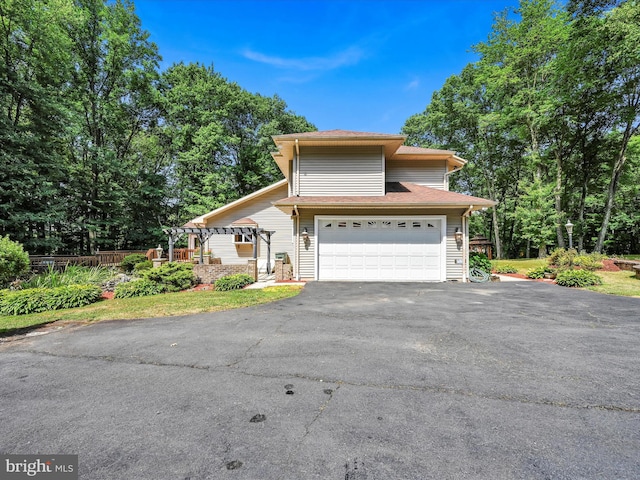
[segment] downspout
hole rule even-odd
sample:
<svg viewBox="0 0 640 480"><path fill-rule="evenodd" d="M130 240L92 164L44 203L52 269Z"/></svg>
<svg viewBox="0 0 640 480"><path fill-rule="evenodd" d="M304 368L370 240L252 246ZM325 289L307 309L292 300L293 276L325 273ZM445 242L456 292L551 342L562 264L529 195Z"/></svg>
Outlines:
<svg viewBox="0 0 640 480"><path fill-rule="evenodd" d="M295 141L296 153L296 171L295 190L294 195L299 196L300 194L300 154L299 141L296 137Z"/></svg>
<svg viewBox="0 0 640 480"><path fill-rule="evenodd" d="M298 209L298 205L294 205L294 210L296 222L296 236L294 254L296 274L296 280L300 282L299 254L299 250L300 244L299 245L300 235L300 218Z"/></svg>
<svg viewBox="0 0 640 480"><path fill-rule="evenodd" d="M454 167L454 169L448 172L445 172L444 174L444 178L446 182L446 190L449 191L449 176L454 173L455 173L460 170L461 167Z"/></svg>
<svg viewBox="0 0 640 480"><path fill-rule="evenodd" d="M463 238L463 282L468 282L469 258L469 246L468 242L469 232L469 223L468 219L472 210L473 210L473 205L469 205L471 206L462 214Z"/></svg>

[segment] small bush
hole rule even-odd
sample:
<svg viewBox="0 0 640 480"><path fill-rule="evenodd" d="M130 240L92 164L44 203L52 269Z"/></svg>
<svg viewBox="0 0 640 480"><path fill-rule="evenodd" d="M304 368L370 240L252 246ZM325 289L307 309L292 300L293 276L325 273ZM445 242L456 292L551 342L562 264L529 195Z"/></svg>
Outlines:
<svg viewBox="0 0 640 480"><path fill-rule="evenodd" d="M196 278L193 272L193 264L171 262L160 267L142 272L142 276L146 279L164 286L167 292L173 292L185 290L195 285Z"/></svg>
<svg viewBox="0 0 640 480"><path fill-rule="evenodd" d="M509 264L505 264L503 265L499 265L494 269L496 273L501 274L513 273L517 273L518 269L514 266Z"/></svg>
<svg viewBox="0 0 640 480"><path fill-rule="evenodd" d="M146 296L154 295L166 292L166 288L162 285L147 279L140 279L129 282L119 283L115 288L114 298L128 298Z"/></svg>
<svg viewBox="0 0 640 480"><path fill-rule="evenodd" d="M487 256L483 253L477 252L471 252L469 255L469 266L470 270L475 268L483 271L487 273L490 273L492 269L491 263Z"/></svg>
<svg viewBox="0 0 640 480"><path fill-rule="evenodd" d="M548 258L549 265L554 265L560 269L564 269L571 268L574 264L574 259L578 254L576 250L572 249L566 250L562 248L559 248L554 250Z"/></svg>
<svg viewBox="0 0 640 480"><path fill-rule="evenodd" d="M602 279L596 274L587 270L564 270L557 274L556 283L559 285L567 287L585 287L595 285L602 285Z"/></svg>
<svg viewBox="0 0 640 480"><path fill-rule="evenodd" d="M125 273L131 273L134 269L136 264L143 262L147 260L146 256L143 254L131 254L124 257L120 265L120 266Z"/></svg>
<svg viewBox="0 0 640 480"><path fill-rule="evenodd" d="M0 289L7 286L18 277L29 270L29 255L24 250L21 244L10 240L8 236L4 237L0 235Z"/></svg>
<svg viewBox="0 0 640 480"><path fill-rule="evenodd" d="M145 260L145 261L138 263L134 266L134 273L138 273L151 269L153 266L153 262L149 260Z"/></svg>
<svg viewBox="0 0 640 480"><path fill-rule="evenodd" d="M599 258L603 256L600 254L583 254L575 257L573 261L574 265L578 266L582 268L590 271L594 271L602 268L601 258Z"/></svg>
<svg viewBox="0 0 640 480"><path fill-rule="evenodd" d="M539 279L544 278L545 273L552 273L552 271L549 267L545 266L539 266L541 267L536 267L528 270L526 274L527 277L531 279Z"/></svg>
<svg viewBox="0 0 640 480"><path fill-rule="evenodd" d="M18 315L85 306L98 301L101 297L102 291L98 286L92 285L68 285L54 288L34 288L16 291L9 291L0 295L0 314L5 315Z"/></svg>
<svg viewBox="0 0 640 480"><path fill-rule="evenodd" d="M252 276L245 274L235 274L222 277L215 282L215 287L216 291L228 291L242 288L255 282Z"/></svg>

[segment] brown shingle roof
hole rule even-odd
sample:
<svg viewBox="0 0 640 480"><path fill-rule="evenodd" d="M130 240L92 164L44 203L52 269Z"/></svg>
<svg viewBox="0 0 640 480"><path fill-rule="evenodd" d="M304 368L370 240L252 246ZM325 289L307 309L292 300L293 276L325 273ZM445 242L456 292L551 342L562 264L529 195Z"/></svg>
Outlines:
<svg viewBox="0 0 640 480"><path fill-rule="evenodd" d="M379 137L404 137L403 135L367 132L363 132L338 129L308 132L277 135L274 137L279 138L300 138L298 139L307 138L332 138L339 137L356 138L360 137L364 138Z"/></svg>
<svg viewBox="0 0 640 480"><path fill-rule="evenodd" d="M450 207L454 206L467 207L472 205L476 207L485 207L494 206L496 202L486 199L419 185L408 182L387 182L386 187L386 194L382 196L293 196L282 199L274 203L275 207L298 206L316 206L320 207L337 206L357 206L361 205L365 207L372 206L388 207L399 206L437 206Z"/></svg>
<svg viewBox="0 0 640 480"><path fill-rule="evenodd" d="M444 154L455 155L454 151L426 148L401 145L395 153L398 154Z"/></svg>

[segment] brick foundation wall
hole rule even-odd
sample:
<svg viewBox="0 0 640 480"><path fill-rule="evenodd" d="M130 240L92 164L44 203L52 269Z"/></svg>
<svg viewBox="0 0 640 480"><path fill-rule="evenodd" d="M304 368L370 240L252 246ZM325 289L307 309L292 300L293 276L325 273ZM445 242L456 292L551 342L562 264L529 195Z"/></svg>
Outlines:
<svg viewBox="0 0 640 480"><path fill-rule="evenodd" d="M293 271L292 264L286 264L280 259L275 259L275 278L276 282L279 281L288 281L293 279Z"/></svg>
<svg viewBox="0 0 640 480"><path fill-rule="evenodd" d="M257 260L251 259L245 264L221 264L199 265L194 265L194 273L198 278L200 283L215 283L216 280L224 276L236 274L248 274L257 280Z"/></svg>

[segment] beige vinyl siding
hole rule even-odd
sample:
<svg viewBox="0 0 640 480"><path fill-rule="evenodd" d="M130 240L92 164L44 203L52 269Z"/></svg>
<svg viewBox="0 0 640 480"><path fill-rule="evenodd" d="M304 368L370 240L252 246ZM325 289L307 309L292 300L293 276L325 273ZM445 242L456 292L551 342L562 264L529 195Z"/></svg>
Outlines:
<svg viewBox="0 0 640 480"><path fill-rule="evenodd" d="M373 196L384 195L384 156L382 147L366 147L302 147L300 154L300 196L358 195Z"/></svg>
<svg viewBox="0 0 640 480"><path fill-rule="evenodd" d="M447 220L446 245L446 276L447 280L455 280L462 281L463 277L463 245L458 246L454 236L456 228L459 228L462 232L462 218L463 210L455 213L447 213ZM456 263L457 260L461 263Z"/></svg>
<svg viewBox="0 0 640 480"><path fill-rule="evenodd" d="M457 246L454 235L456 226L462 230L462 210L450 211L433 209L415 210L408 211L404 210L338 210L328 209L316 211L301 211L300 222L300 232L305 226L309 233L309 241L306 246L301 238L300 243L300 277L304 280L313 280L316 274L315 251L317 239L315 233L315 215L329 216L333 215L354 217L371 215L410 216L446 215L447 226L446 231L446 279L462 281L464 264L457 264L456 259L463 261L463 253L462 246Z"/></svg>
<svg viewBox="0 0 640 480"><path fill-rule="evenodd" d="M306 212L301 212L300 219L300 231L302 232L305 227L307 228L309 235L309 241L305 244L304 240L300 238L299 248L300 256L300 278L304 280L314 280L315 276L315 255L316 241L315 230L314 213Z"/></svg>
<svg viewBox="0 0 640 480"><path fill-rule="evenodd" d="M293 259L292 221L290 217L272 205L272 203L287 196L287 184L278 188L209 220L206 227L229 227L234 221L244 218L251 218L257 223L258 227L275 232L271 237L271 264L274 265L275 253L280 252L287 252L290 258ZM206 248L212 250L215 257L221 257L222 263L235 264L242 263L253 257L253 248L251 244L243 245L237 245L233 244L233 235L213 235L209 240ZM258 243L258 251L259 267L264 268L267 257L267 244L259 238Z"/></svg>
<svg viewBox="0 0 640 480"><path fill-rule="evenodd" d="M447 189L445 180L446 164L445 160L439 161L405 160L388 160L386 166L386 182L409 182L424 186L445 190Z"/></svg>

